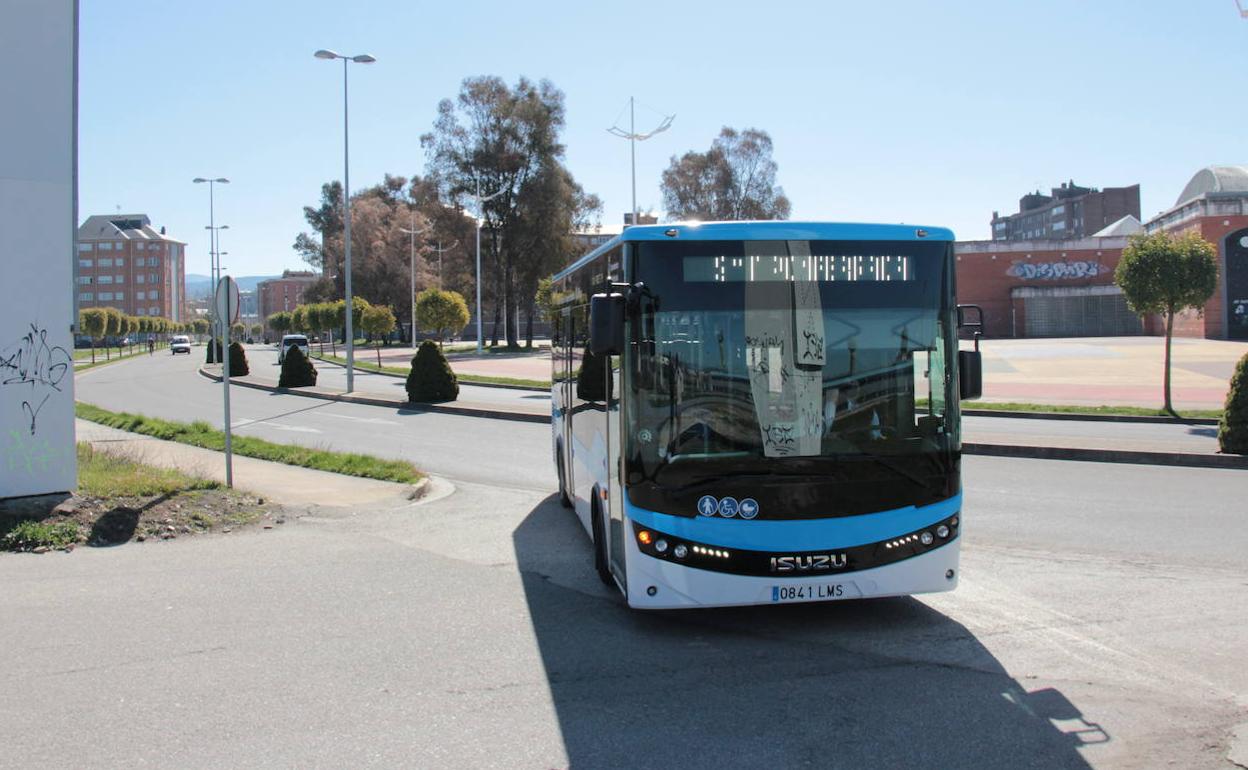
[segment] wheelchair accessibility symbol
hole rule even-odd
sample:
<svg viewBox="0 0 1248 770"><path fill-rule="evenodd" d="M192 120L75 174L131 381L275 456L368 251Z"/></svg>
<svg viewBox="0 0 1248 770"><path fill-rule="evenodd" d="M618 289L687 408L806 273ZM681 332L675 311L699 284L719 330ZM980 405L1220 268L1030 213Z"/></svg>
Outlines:
<svg viewBox="0 0 1248 770"><path fill-rule="evenodd" d="M719 502L718 512L721 516L726 518L735 516L738 511L738 501L732 497L724 497Z"/></svg>

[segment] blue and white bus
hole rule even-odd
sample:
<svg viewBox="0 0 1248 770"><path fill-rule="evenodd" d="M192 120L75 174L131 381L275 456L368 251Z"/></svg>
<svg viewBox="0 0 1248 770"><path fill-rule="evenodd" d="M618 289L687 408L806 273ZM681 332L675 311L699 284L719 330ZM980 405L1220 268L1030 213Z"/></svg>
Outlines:
<svg viewBox="0 0 1248 770"><path fill-rule="evenodd" d="M978 351L958 351L959 310L955 303L953 236L947 228L775 221L633 226L554 276L552 426L561 501L574 509L592 539L596 571L635 608L673 608L879 597L949 590L957 586L961 516L959 398L978 396L981 376Z"/></svg>

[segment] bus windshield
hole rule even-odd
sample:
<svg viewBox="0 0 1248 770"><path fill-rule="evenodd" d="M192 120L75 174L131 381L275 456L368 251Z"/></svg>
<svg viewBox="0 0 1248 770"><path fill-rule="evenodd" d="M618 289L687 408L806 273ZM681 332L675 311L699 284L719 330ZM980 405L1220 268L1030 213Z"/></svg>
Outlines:
<svg viewBox="0 0 1248 770"><path fill-rule="evenodd" d="M947 488L953 454L958 447L956 401L950 391L957 340L950 326L949 243L866 241L689 241L638 243L634 276L643 285L626 372L633 395L627 402L629 477L632 482L682 489L729 476L846 478L851 466L855 480L899 481L897 502L925 500Z"/></svg>

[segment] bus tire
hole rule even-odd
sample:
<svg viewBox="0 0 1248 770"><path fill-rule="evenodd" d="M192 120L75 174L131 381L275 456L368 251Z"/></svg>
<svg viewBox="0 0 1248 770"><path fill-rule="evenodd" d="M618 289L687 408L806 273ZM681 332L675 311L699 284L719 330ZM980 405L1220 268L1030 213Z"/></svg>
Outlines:
<svg viewBox="0 0 1248 770"><path fill-rule="evenodd" d="M597 502L597 490L594 489L595 501L591 507L591 526L593 535L594 563L595 571L603 584L610 587L614 587L614 581L609 569L606 552L606 542L605 529L601 509Z"/></svg>
<svg viewBox="0 0 1248 770"><path fill-rule="evenodd" d="M572 508L573 504L567 488L564 458L562 446L557 449L556 455L559 501L564 508Z"/></svg>

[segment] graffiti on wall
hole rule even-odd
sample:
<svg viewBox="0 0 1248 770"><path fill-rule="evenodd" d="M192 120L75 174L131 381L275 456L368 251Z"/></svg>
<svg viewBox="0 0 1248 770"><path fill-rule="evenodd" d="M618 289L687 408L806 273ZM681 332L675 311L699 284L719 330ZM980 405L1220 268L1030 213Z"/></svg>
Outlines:
<svg viewBox="0 0 1248 770"><path fill-rule="evenodd" d="M1101 263L1092 261L1028 262L1016 261L1006 270L1008 275L1027 280L1060 280L1088 278L1110 273L1111 269Z"/></svg>
<svg viewBox="0 0 1248 770"><path fill-rule="evenodd" d="M0 352L0 396L20 398L20 409L29 426L30 435L36 435L39 413L53 395L62 392L62 383L72 371L72 357L63 347L48 345L48 330L33 322L24 336Z"/></svg>

